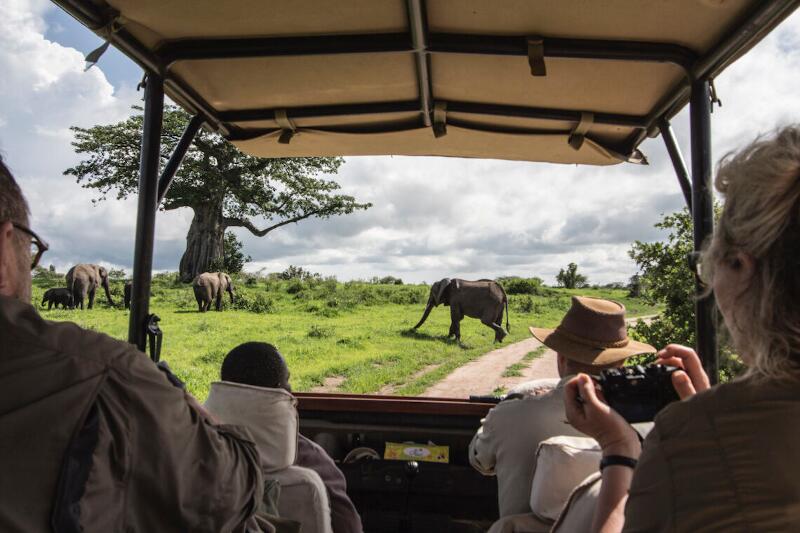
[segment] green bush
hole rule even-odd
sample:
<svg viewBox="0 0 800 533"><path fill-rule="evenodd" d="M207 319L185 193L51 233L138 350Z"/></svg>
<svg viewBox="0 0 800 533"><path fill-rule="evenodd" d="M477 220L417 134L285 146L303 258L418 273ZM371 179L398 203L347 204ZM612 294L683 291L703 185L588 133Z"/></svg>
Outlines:
<svg viewBox="0 0 800 533"><path fill-rule="evenodd" d="M533 312L536 307L532 299L529 295L525 295L524 297L512 300L515 310L524 313L529 313Z"/></svg>
<svg viewBox="0 0 800 533"><path fill-rule="evenodd" d="M324 327L313 324L308 331L307 336L313 338L325 338L333 336L334 333L333 328L328 327Z"/></svg>
<svg viewBox="0 0 800 533"><path fill-rule="evenodd" d="M537 278L529 279L531 278L509 278L504 284L504 288L507 294L515 295L520 294L537 295L541 293L541 280Z"/></svg>
<svg viewBox="0 0 800 533"><path fill-rule="evenodd" d="M286 292L290 294L296 294L304 290L304 286L303 282L298 279L294 279L286 286Z"/></svg>
<svg viewBox="0 0 800 533"><path fill-rule="evenodd" d="M245 290L240 288L237 292L232 308L257 313L269 313L274 312L274 304L272 300L261 291L253 291Z"/></svg>

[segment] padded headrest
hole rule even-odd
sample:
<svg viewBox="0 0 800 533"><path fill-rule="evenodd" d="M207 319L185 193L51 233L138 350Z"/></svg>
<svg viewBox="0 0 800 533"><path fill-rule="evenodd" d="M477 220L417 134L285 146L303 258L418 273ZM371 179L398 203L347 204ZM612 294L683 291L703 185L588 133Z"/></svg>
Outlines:
<svg viewBox="0 0 800 533"><path fill-rule="evenodd" d="M227 382L213 382L205 406L225 423L247 427L255 439L261 459L262 468L269 472L283 469L294 464L296 457L299 422L299 418L296 407L297 401L287 390L266 388Z"/></svg>
<svg viewBox="0 0 800 533"><path fill-rule="evenodd" d="M536 452L537 456L531 491L530 502L532 512L541 518L552 520L556 520L574 488L591 474L598 471L602 453L595 439L580 437L556 436L541 442Z"/></svg>

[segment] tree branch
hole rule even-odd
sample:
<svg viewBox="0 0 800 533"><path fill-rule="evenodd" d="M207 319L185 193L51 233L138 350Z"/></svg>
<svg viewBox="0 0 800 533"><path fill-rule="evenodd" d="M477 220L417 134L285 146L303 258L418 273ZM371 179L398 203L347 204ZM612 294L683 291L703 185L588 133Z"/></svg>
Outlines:
<svg viewBox="0 0 800 533"><path fill-rule="evenodd" d="M262 237L268 233L280 227L297 222L320 213L324 210L319 209L285 220L261 230L255 227L249 220L240 218L224 218L223 223L224 227L243 227L249 230L254 236Z"/></svg>

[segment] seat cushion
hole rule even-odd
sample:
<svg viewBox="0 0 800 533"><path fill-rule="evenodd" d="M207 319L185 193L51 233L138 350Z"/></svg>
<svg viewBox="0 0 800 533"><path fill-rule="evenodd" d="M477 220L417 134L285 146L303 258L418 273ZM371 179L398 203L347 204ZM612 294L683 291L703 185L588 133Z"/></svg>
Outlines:
<svg viewBox="0 0 800 533"><path fill-rule="evenodd" d="M591 474L598 471L601 457L601 451L594 438L559 436L542 441L537 450L537 459L532 484L530 502L532 512L542 519L553 521L557 519L574 488Z"/></svg>
<svg viewBox="0 0 800 533"><path fill-rule="evenodd" d="M278 480L281 490L278 507L280 517L296 521L302 524L301 532L306 533L332 533L330 504L326 487L318 474L311 469L295 466L271 473L270 476Z"/></svg>
<svg viewBox="0 0 800 533"><path fill-rule="evenodd" d="M551 531L553 533L569 533L581 531L590 531L602 483L602 478L600 472L595 472L585 479L574 489Z"/></svg>

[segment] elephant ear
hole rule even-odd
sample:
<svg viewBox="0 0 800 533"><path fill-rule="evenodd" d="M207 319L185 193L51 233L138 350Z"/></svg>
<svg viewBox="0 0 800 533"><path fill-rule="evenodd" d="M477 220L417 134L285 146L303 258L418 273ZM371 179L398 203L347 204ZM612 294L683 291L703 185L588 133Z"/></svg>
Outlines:
<svg viewBox="0 0 800 533"><path fill-rule="evenodd" d="M435 297L436 306L442 302L442 298L444 294L450 283L450 278L443 278L439 283Z"/></svg>

